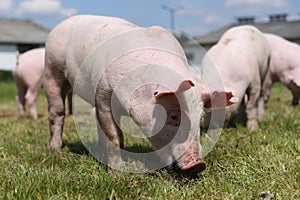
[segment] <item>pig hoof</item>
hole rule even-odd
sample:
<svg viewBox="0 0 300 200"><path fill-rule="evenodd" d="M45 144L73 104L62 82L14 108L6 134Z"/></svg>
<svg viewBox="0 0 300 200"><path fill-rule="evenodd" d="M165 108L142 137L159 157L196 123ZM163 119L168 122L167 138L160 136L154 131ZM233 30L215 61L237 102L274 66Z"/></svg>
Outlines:
<svg viewBox="0 0 300 200"><path fill-rule="evenodd" d="M292 106L296 106L300 103L297 101L292 101L292 105L291 103Z"/></svg>
<svg viewBox="0 0 300 200"><path fill-rule="evenodd" d="M249 123L248 121L247 126L250 131L256 131L260 128L259 127L257 122Z"/></svg>
<svg viewBox="0 0 300 200"><path fill-rule="evenodd" d="M62 143L50 143L52 144L49 143L48 147L48 151L49 153L53 153L59 151L61 151L62 147Z"/></svg>
<svg viewBox="0 0 300 200"><path fill-rule="evenodd" d="M260 122L264 120L264 114L259 114L258 117L258 119Z"/></svg>

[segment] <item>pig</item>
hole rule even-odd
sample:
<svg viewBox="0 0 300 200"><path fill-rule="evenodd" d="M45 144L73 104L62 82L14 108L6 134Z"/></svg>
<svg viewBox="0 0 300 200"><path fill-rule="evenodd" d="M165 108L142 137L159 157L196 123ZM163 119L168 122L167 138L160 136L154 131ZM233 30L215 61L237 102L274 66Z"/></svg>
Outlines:
<svg viewBox="0 0 300 200"><path fill-rule="evenodd" d="M286 86L292 93L293 97L291 104L294 106L298 105L300 96L300 57L299 59L300 51L300 46L297 44L289 41L280 36L268 33L264 33L265 37L269 43L271 51L271 57L269 70L270 72L267 77L263 87L266 92L264 98L265 103L269 100L271 91L272 84L275 82L280 82ZM264 109L260 112L264 114Z"/></svg>
<svg viewBox="0 0 300 200"><path fill-rule="evenodd" d="M270 50L268 42L260 31L256 28L250 25L243 25L241 26L233 27L225 32L217 43L209 49L202 62L202 76L207 80L208 87L213 88L217 88L216 81L216 77L220 75L224 89L233 92L233 95L240 99L238 103L226 108L226 121L228 122L234 115L239 113L244 108L243 116L246 121L247 126L251 131L258 130L258 111L261 99L263 98L264 94L262 87L268 72L268 64L270 56ZM203 123L204 125L211 119L208 111Z"/></svg>
<svg viewBox="0 0 300 200"><path fill-rule="evenodd" d="M161 157L172 166L178 168L181 173L194 174L204 170L206 165L200 157L201 153L198 136L200 129L199 125L204 105L211 107L211 103L217 99L225 96L222 101L218 101L215 106L225 106L233 104L230 100L232 96L230 92L216 91L212 97L205 91L201 93L201 89L197 89L200 84L194 82L187 68L187 62L182 48L172 34L160 27L142 28L122 19L113 17L88 15L77 15L67 19L60 23L50 32L46 42L46 48L44 82L44 87L48 102L50 137L48 147L49 153L59 151L62 147L62 135L65 115L64 100L67 92L73 87L73 91L81 98L95 108L99 138L100 141L101 130L108 139L108 166L114 169L121 169L121 162L120 149L124 148L123 134L119 126L119 108L125 111L143 131L155 148L161 149L169 143L168 148L163 151ZM173 137L176 142L170 142ZM195 93L194 98L189 96ZM162 107L164 111L160 113Z"/></svg>
<svg viewBox="0 0 300 200"><path fill-rule="evenodd" d="M28 51L20 55L19 52L16 52L16 61L17 59L16 65L13 70L13 75L14 79L17 89L17 94L16 99L19 109L20 117L24 118L26 114L25 107L26 101L28 104L30 116L34 119L37 119L36 102L37 96L38 98L39 91L42 85L42 76L44 68L44 64L45 48L37 48Z"/></svg>

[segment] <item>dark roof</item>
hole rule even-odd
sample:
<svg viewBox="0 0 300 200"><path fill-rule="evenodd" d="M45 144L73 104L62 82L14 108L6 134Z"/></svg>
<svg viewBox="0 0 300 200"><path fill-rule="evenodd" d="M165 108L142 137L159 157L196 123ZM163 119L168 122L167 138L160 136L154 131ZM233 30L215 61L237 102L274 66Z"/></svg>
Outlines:
<svg viewBox="0 0 300 200"><path fill-rule="evenodd" d="M297 20L293 21L284 21L272 22L252 23L248 24L256 27L263 32L267 33L271 33L279 35L289 40L300 40L300 20ZM243 24L234 23L236 24L231 24L209 33L199 37L195 38L201 45L211 45L215 44L226 31L230 28L236 26L241 25ZM189 45L187 42L185 45Z"/></svg>
<svg viewBox="0 0 300 200"><path fill-rule="evenodd" d="M30 20L24 19L7 19L3 18L1 19L0 20L0 43L29 44L41 44L45 43L47 36L50 30Z"/></svg>

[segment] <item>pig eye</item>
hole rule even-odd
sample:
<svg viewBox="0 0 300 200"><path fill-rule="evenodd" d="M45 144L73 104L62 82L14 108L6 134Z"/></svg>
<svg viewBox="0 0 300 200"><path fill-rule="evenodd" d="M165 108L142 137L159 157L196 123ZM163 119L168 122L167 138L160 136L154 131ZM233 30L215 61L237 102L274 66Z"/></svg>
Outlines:
<svg viewBox="0 0 300 200"><path fill-rule="evenodd" d="M158 94L157 90L155 93L154 91L154 96Z"/></svg>

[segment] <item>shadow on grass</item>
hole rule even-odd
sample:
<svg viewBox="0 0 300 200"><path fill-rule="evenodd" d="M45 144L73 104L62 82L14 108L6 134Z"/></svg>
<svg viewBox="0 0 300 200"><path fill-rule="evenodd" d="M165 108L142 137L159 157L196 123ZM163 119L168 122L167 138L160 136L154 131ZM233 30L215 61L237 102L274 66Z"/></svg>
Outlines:
<svg viewBox="0 0 300 200"><path fill-rule="evenodd" d="M0 118L12 118L16 116L14 113L0 113Z"/></svg>
<svg viewBox="0 0 300 200"><path fill-rule="evenodd" d="M70 150L69 151L75 154L84 155L89 155L90 153L86 148L81 141L79 141L74 143L64 142L63 147L63 148L66 147Z"/></svg>
<svg viewBox="0 0 300 200"><path fill-rule="evenodd" d="M170 166L166 166L165 168L159 169L153 171L145 172L148 176L159 177L170 181L175 182L181 185L185 185L186 183L190 183L191 180L201 179L202 175L201 174L191 175L184 174L179 172ZM100 150L97 147L98 143L96 142L85 144L90 148L91 152L87 149L85 145L80 141L72 143L64 142L64 147L67 147L69 151L75 154L82 155L93 155L95 161L100 163L100 164L104 165L102 161L99 161L105 159L104 163L107 162L107 152L96 152ZM138 144L134 144L125 148L126 151L137 153L147 153L155 151L154 149L149 146L145 146ZM139 159L135 157L126 158L122 156L122 159L127 162L142 163L146 166L150 167L154 164L150 162L152 161ZM158 155L155 165L159 162L163 162Z"/></svg>
<svg viewBox="0 0 300 200"><path fill-rule="evenodd" d="M125 150L130 152L139 153L147 153L155 151L154 149L148 146L144 146L139 144L134 144L132 145L131 145L127 147L125 147Z"/></svg>
<svg viewBox="0 0 300 200"><path fill-rule="evenodd" d="M236 128L240 126L246 126L247 122L246 110L246 106L245 104L241 104L239 108L237 113L232 116L230 120L226 123L225 124L225 128Z"/></svg>
<svg viewBox="0 0 300 200"><path fill-rule="evenodd" d="M90 154L90 153L83 143L80 141L73 143L68 142L64 142L63 147L63 148L66 147L73 153L82 155L86 155ZM148 146L144 146L139 144L135 144L125 147L125 150L130 152L139 153L147 153L155 151L154 149ZM97 148L97 141L96 143L91 143L85 145L92 147Z"/></svg>

